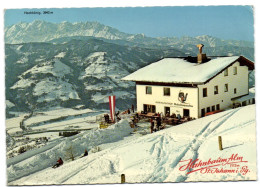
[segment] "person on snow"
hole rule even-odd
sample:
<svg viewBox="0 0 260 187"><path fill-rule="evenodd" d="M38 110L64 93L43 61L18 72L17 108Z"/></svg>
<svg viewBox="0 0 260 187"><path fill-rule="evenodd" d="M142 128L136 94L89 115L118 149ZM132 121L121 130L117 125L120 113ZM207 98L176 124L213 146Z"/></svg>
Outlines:
<svg viewBox="0 0 260 187"><path fill-rule="evenodd" d="M158 128L157 130L157 120L156 118L154 125L154 132L157 132Z"/></svg>
<svg viewBox="0 0 260 187"><path fill-rule="evenodd" d="M62 161L61 156L57 161L57 163L51 168L55 168L60 166L63 165L63 159Z"/></svg>
<svg viewBox="0 0 260 187"><path fill-rule="evenodd" d="M134 105L132 104L131 108L133 113L134 113Z"/></svg>
<svg viewBox="0 0 260 187"><path fill-rule="evenodd" d="M116 116L117 121L120 121L121 119L119 116L120 112L119 111L115 114Z"/></svg>
<svg viewBox="0 0 260 187"><path fill-rule="evenodd" d="M151 128L150 126L151 132L152 134L154 130L154 123L153 118L151 118L150 122L151 124Z"/></svg>
<svg viewBox="0 0 260 187"><path fill-rule="evenodd" d="M82 157L88 156L88 152L86 148L85 151Z"/></svg>
<svg viewBox="0 0 260 187"><path fill-rule="evenodd" d="M133 126L136 127L136 120L135 115L132 120Z"/></svg>
<svg viewBox="0 0 260 187"><path fill-rule="evenodd" d="M159 132L161 125L161 117L157 117L156 121L157 119L157 129Z"/></svg>
<svg viewBox="0 0 260 187"><path fill-rule="evenodd" d="M107 123L109 123L109 115L107 114L104 115L105 121Z"/></svg>
<svg viewBox="0 0 260 187"><path fill-rule="evenodd" d="M136 119L139 120L139 115L140 114L136 113Z"/></svg>

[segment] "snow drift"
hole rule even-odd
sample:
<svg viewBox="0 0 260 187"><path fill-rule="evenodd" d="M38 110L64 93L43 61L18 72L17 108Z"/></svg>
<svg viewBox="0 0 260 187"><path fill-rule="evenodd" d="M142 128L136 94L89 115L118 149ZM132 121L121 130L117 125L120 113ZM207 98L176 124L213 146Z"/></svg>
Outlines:
<svg viewBox="0 0 260 187"><path fill-rule="evenodd" d="M120 183L120 175L125 174L127 183L183 182L196 181L221 181L256 180L256 142L255 119L255 105L252 105L230 110L179 125L148 135L130 139L123 139L122 137L130 134L131 130L126 120L116 125L104 130L94 131L66 139L54 146L41 152L38 149L39 154L25 153L13 159L8 160L8 177L10 185L38 185L61 184L91 184ZM233 155L237 155L242 158L243 162L235 164L236 173L220 172L202 173L199 171L188 174L189 170L180 170L187 160L199 160L203 161L214 160L221 158L229 158ZM77 159L72 162L67 162L61 167L56 169L48 168L56 158L62 154L68 144L73 143L76 148L77 155L81 154L85 148L104 143L113 142L104 149L100 151L83 158ZM220 151L218 145L218 136L222 136L224 149ZM221 165L217 169L232 169L232 165ZM249 168L246 173L241 170L245 167Z"/></svg>
<svg viewBox="0 0 260 187"><path fill-rule="evenodd" d="M64 160L68 162L70 158L67 158L67 152L72 150L74 157L78 157L83 154L85 149L91 151L91 149L95 149L98 145L111 142L118 141L132 132L132 130L127 120L123 120L118 123L105 129L91 130L92 131L82 133L72 137L64 138L60 140L55 141L51 143L46 146L36 150L29 151L11 159L7 160L7 164L8 168L7 170L8 174L8 180L9 182L17 179L23 177L52 166L60 156Z"/></svg>

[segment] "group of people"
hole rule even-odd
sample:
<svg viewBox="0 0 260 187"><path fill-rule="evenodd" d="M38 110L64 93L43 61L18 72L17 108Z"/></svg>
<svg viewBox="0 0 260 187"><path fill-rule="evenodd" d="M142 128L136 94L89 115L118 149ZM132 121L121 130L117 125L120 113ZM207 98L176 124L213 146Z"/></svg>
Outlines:
<svg viewBox="0 0 260 187"><path fill-rule="evenodd" d="M177 114L173 113L170 115L168 111L165 116L166 117L174 118L178 118L180 120L181 119L181 115L179 114L175 115Z"/></svg>
<svg viewBox="0 0 260 187"><path fill-rule="evenodd" d="M59 157L59 158L56 163L56 164L52 166L52 168L56 168L61 166L62 164L63 166L63 161L61 157ZM81 155L81 158L87 156L88 156L88 152L86 148L82 157Z"/></svg>
<svg viewBox="0 0 260 187"><path fill-rule="evenodd" d="M153 118L153 116L150 120L151 126L150 125L151 133L152 133L160 130L161 129L161 125L162 121L161 123L161 117L159 113L158 116Z"/></svg>

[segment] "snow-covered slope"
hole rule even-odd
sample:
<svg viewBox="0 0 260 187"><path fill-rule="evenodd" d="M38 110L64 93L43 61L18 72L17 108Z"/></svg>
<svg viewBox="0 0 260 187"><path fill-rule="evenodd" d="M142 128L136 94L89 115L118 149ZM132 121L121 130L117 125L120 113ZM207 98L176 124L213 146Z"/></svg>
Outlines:
<svg viewBox="0 0 260 187"><path fill-rule="evenodd" d="M182 52L173 50L169 51L161 50L154 50L135 47L129 47L108 43L95 39L91 39L86 41L76 40L72 40L63 44L39 43L31 43L15 45L6 44L6 98L15 105L11 110L22 111L27 111L34 109L45 109L51 106L73 107L77 105L83 105L87 108L106 108L108 101L103 99L110 95L116 95L117 99L117 107L120 109L127 109L131 104L135 102L135 85L131 82L121 81L121 78L129 74L137 69L146 65L150 62L160 58L168 53L174 56L184 56Z"/></svg>
<svg viewBox="0 0 260 187"><path fill-rule="evenodd" d="M47 147L22 154L12 159L7 160L8 170L7 168L9 185L75 184L120 183L120 175L125 174L127 183L181 182L196 181L219 181L242 180L256 180L256 144L255 115L255 105L252 105L230 110L172 127L155 133L144 136L128 135L131 131L128 124L125 120L114 126L107 129L88 132L56 142L51 143ZM91 148L94 144L101 146L101 151L95 153L91 152L88 157L79 158L74 161L66 161L60 168L54 169L50 168L51 163L56 159L63 154L65 150L72 142L75 147L77 156L86 148ZM204 165L195 165L192 170L187 169L188 163L195 160L197 164L204 162ZM222 136L223 144L223 150L219 151L218 140L218 136ZM216 164L212 164L213 160Z"/></svg>
<svg viewBox="0 0 260 187"><path fill-rule="evenodd" d="M72 99L78 100L79 97L75 89L74 85L65 81L65 77L71 75L74 71L57 59L52 60L54 61L49 61L38 64L23 73L19 76L19 80L10 88L15 90L22 95L23 95L24 90L32 89L32 95L37 98L36 103L49 102L49 101L60 100L62 101ZM25 95L29 95L26 92Z"/></svg>

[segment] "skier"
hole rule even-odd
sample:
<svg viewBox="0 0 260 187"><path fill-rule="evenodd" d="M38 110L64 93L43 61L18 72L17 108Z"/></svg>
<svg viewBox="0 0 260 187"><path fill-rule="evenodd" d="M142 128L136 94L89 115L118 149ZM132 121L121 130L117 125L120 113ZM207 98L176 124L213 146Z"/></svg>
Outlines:
<svg viewBox="0 0 260 187"><path fill-rule="evenodd" d="M62 165L63 165L63 159L62 161L61 156L58 161L57 159L57 163L51 168L56 168Z"/></svg>

